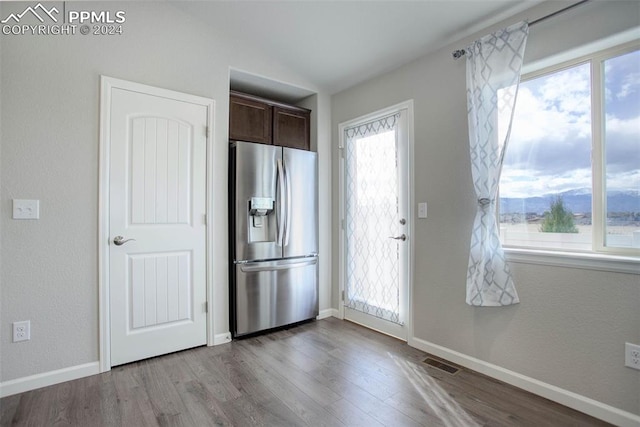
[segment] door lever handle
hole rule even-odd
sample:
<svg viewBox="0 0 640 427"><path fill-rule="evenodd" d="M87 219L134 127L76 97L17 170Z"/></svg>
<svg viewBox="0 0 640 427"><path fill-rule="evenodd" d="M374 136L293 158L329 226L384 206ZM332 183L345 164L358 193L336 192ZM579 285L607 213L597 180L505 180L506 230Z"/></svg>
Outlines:
<svg viewBox="0 0 640 427"><path fill-rule="evenodd" d="M122 236L116 236L115 238L114 236L113 242L116 246L120 246L130 241L134 241L137 239L132 239L134 238L124 240L124 237Z"/></svg>
<svg viewBox="0 0 640 427"><path fill-rule="evenodd" d="M393 236L388 237L392 239L405 241L407 240L407 236L404 234L400 235L402 236L391 237Z"/></svg>

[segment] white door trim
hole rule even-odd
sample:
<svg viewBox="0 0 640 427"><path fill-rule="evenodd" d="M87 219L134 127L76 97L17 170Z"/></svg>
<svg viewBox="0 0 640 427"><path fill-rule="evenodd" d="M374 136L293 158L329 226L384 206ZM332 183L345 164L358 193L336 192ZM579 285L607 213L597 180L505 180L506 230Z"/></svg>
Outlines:
<svg viewBox="0 0 640 427"><path fill-rule="evenodd" d="M408 146L408 162L407 169L409 189L408 193L407 234L409 240L407 306L406 320L407 338L413 337L413 318L412 314L414 257L415 249L415 234L414 230L415 224L413 207L415 198L414 172L414 103L411 99L383 109L340 123L338 127L339 139L338 155L339 169L339 263L338 317L343 320L345 314L343 297L345 290L346 273L345 264L346 249L345 244L346 239L344 227L345 215L345 190L344 139L344 133L345 129L357 123L373 119L403 110L407 110Z"/></svg>
<svg viewBox="0 0 640 427"><path fill-rule="evenodd" d="M213 284L211 267L213 262L212 249L213 240L212 231L214 198L212 197L213 179L211 171L213 163L213 126L215 103L213 99L187 94L105 76L101 76L100 83L100 124L99 147L99 223L98 246L99 332L99 354L100 372L105 372L111 370L110 321L110 314L109 297L110 293L109 278L109 184L111 97L112 89L117 88L201 105L207 108L207 124L206 187L206 213L207 217L206 234L206 257L207 317L207 345L214 345L212 304L213 290Z"/></svg>

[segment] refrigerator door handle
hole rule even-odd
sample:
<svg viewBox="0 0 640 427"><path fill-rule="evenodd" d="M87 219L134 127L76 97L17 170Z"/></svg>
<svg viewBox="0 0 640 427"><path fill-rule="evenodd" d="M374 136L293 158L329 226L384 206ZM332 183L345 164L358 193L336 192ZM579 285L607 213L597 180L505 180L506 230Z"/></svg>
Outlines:
<svg viewBox="0 0 640 427"><path fill-rule="evenodd" d="M304 267L312 265L317 264L318 260L316 257L311 257L305 259L294 261L296 262L260 262L243 264L239 264L240 268L242 272L255 272L268 271L283 270L301 267Z"/></svg>
<svg viewBox="0 0 640 427"><path fill-rule="evenodd" d="M286 207L285 231L284 246L288 246L289 242L290 234L290 223L292 216L292 211L291 213L292 206L291 199L292 201L291 194L291 179L290 175L287 170L286 165L284 167L285 177Z"/></svg>
<svg viewBox="0 0 640 427"><path fill-rule="evenodd" d="M278 199L279 207L278 225L277 232L277 245L284 246L285 219L285 208L286 210L285 199L286 185L284 175L284 169L282 159L277 159L277 184L279 195L279 201Z"/></svg>

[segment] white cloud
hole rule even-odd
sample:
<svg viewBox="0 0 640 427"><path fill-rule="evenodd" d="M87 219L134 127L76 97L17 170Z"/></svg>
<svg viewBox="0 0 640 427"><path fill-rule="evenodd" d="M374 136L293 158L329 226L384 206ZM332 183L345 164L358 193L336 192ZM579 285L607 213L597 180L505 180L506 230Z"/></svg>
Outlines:
<svg viewBox="0 0 640 427"><path fill-rule="evenodd" d="M500 188L501 197L530 197L592 187L591 156L591 104L589 66L584 65L521 83L511 137L506 154ZM640 112L634 107L628 108L616 103L616 107L628 115L639 114L635 117L623 118L609 113L606 118L607 188L620 190L640 188ZM617 97L639 96L640 74L626 71L616 87L611 86Z"/></svg>
<svg viewBox="0 0 640 427"><path fill-rule="evenodd" d="M608 59L604 63L604 72L606 91L606 101L623 100L633 95L639 96L640 86L640 51L633 51L628 53Z"/></svg>
<svg viewBox="0 0 640 427"><path fill-rule="evenodd" d="M640 87L640 72L637 72L626 75L621 86L619 90L616 94L616 99L623 99L633 94L638 92L638 88Z"/></svg>
<svg viewBox="0 0 640 427"><path fill-rule="evenodd" d="M572 135L579 137L589 137L591 133L590 112L574 114L570 111L560 110L551 106L541 98L537 97L527 88L522 88L518 96L518 103L512 127L511 141L518 143L533 143L544 138L556 141L564 141Z"/></svg>
<svg viewBox="0 0 640 427"><path fill-rule="evenodd" d="M571 171L561 175L550 175L542 173L538 170L530 170L504 170L501 178L500 193L500 197L518 198L522 198L561 193L567 191L580 188L591 188L592 184L591 169L579 169Z"/></svg>
<svg viewBox="0 0 640 427"><path fill-rule="evenodd" d="M587 63L542 78L542 84L540 88L542 99L551 109L555 109L559 112L570 113L574 115L590 115L590 69Z"/></svg>
<svg viewBox="0 0 640 427"><path fill-rule="evenodd" d="M588 67L582 66L567 70L548 76L544 76L521 84L518 95L517 106L512 127L511 141L516 144L536 142L545 139L562 142L570 138L590 138L591 134L590 81Z"/></svg>
<svg viewBox="0 0 640 427"><path fill-rule="evenodd" d="M620 173L608 175L606 181L606 186L608 190L618 190L622 191L633 190L640 191L640 169L636 169L636 170Z"/></svg>
<svg viewBox="0 0 640 427"><path fill-rule="evenodd" d="M606 129L607 133L614 133L638 137L636 141L640 140L640 116L635 117L628 119L621 119L612 115L606 115Z"/></svg>

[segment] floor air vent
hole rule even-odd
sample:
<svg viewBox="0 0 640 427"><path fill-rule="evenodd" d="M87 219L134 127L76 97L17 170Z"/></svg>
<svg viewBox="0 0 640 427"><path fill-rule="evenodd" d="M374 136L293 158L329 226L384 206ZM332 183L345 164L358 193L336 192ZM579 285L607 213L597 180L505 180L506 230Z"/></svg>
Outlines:
<svg viewBox="0 0 640 427"><path fill-rule="evenodd" d="M434 367L448 373L452 375L455 375L460 369L440 361L431 358L427 358L423 361L428 365Z"/></svg>

